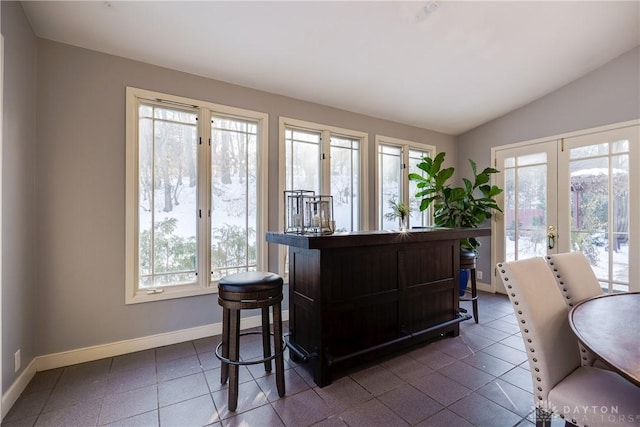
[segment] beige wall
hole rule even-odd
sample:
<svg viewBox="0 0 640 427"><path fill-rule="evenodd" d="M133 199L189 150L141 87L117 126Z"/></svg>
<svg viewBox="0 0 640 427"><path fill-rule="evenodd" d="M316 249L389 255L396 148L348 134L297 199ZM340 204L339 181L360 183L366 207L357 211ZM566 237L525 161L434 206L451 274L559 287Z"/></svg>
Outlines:
<svg viewBox="0 0 640 427"><path fill-rule="evenodd" d="M2 390L6 391L37 353L34 335L36 320L34 313L36 260L35 253L35 213L36 209L35 172L36 127L35 119L36 99L36 68L37 44L19 2L3 2L1 4L1 31L4 38L4 55L2 186L2 317L1 322L2 344ZM18 373L14 372L14 354L19 348L22 355L22 366Z"/></svg>
<svg viewBox="0 0 640 427"><path fill-rule="evenodd" d="M202 296L126 306L124 302L125 188L125 86L132 86L269 113L269 230L278 230L278 117L283 116L367 132L370 140L369 155L371 171L374 163L373 142L375 133L431 144L451 153L455 162L455 137L411 127L271 94L41 39L38 43L38 93L37 104L38 128L36 186L39 206L36 221L38 231L37 268L38 298L37 322L42 325L37 338L37 354L46 354L220 322L215 295ZM274 246L270 252L270 269L276 269L276 251ZM371 204L370 214L372 222L374 210Z"/></svg>

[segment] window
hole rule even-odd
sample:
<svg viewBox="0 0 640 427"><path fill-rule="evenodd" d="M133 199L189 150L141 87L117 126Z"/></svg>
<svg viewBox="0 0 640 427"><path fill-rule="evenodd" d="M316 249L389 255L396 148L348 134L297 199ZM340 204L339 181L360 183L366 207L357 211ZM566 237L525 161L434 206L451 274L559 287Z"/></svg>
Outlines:
<svg viewBox="0 0 640 427"><path fill-rule="evenodd" d="M285 165L281 171L280 200L280 210L284 209L283 191L288 190L312 190L317 194L333 196L334 218L336 222L336 231L352 231L368 229L368 219L366 214L367 198L366 150L368 138L366 133L280 117L280 163ZM283 262L286 257L283 250L280 258ZM286 274L285 266L281 266L281 271ZM282 210L280 217L284 217Z"/></svg>
<svg viewBox="0 0 640 427"><path fill-rule="evenodd" d="M409 227L421 227L430 225L431 221L428 212L419 212L420 203L414 196L416 192L416 183L407 179L410 172L421 173L417 166L423 157L431 157L435 152L435 147L423 144L376 135L377 167L377 187L376 191L377 203L377 223L379 229L398 229L398 221L386 219L385 214L391 211L390 205L392 201L408 204L412 209L409 219Z"/></svg>
<svg viewBox="0 0 640 427"><path fill-rule="evenodd" d="M259 113L127 87L126 229L126 303L135 303L215 292L214 283L225 274L261 269L266 265L263 238L267 213L265 176L266 148L261 141L267 141L267 115Z"/></svg>
<svg viewBox="0 0 640 427"><path fill-rule="evenodd" d="M366 229L367 220L363 212L366 200L365 158L367 137L366 133L336 128L290 119L281 118L280 123L283 152L281 157L284 164L284 185L281 185L281 194L285 190L311 190L318 194L333 196L334 210L334 218L336 222L336 231L353 231Z"/></svg>

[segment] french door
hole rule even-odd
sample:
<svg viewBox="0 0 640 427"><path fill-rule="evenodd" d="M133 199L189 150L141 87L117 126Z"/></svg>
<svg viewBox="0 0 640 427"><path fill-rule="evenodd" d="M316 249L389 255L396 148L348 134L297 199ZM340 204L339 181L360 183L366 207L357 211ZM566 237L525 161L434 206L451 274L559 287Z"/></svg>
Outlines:
<svg viewBox="0 0 640 427"><path fill-rule="evenodd" d="M640 290L640 188L639 126L635 124L612 129L599 130L501 148L494 149L495 166L501 171L497 178L504 191L499 201L504 213L497 217L495 232L495 262L515 260L578 250L583 252L591 264L604 292ZM495 280L496 291L504 292L502 284Z"/></svg>

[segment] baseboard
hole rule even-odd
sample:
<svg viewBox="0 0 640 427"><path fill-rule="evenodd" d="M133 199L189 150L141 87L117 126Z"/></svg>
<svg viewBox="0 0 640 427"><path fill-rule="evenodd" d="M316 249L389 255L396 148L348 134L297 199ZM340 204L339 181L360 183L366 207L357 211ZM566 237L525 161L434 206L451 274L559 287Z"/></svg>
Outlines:
<svg viewBox="0 0 640 427"><path fill-rule="evenodd" d="M33 378L37 371L36 366L36 359L33 359L29 364L15 380L8 390L2 396L2 413L0 419L1 421L6 415Z"/></svg>
<svg viewBox="0 0 640 427"><path fill-rule="evenodd" d="M491 289L491 284L489 284L481 282L477 282L477 290L486 292L493 293L493 292Z"/></svg>
<svg viewBox="0 0 640 427"><path fill-rule="evenodd" d="M204 338L221 334L222 330L221 322L188 329L99 345L46 355L38 356L31 361L27 367L2 396L2 419L6 415L37 372L101 359L173 344ZM261 315L241 318L241 330L261 326ZM289 318L289 311L285 309L282 313L282 320L286 322Z"/></svg>

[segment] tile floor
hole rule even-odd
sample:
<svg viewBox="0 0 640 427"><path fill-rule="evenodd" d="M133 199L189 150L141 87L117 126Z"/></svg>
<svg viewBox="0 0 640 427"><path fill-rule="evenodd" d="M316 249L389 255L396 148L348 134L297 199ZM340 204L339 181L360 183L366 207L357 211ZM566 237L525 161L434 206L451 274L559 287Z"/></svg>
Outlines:
<svg viewBox="0 0 640 427"><path fill-rule="evenodd" d="M285 366L286 396L279 399L275 386L275 374L266 375L262 365L241 367L238 409L234 414L227 410L227 386L220 386L220 363L213 353L218 337L207 338L38 373L4 419L1 426L181 426L407 426L531 426L533 397L531 379L521 337L508 299L504 296L482 293L479 300L480 325L470 320L462 323L460 336L436 341L345 375L324 388L317 387L306 370L286 357ZM260 350L259 335L243 338L242 356L249 357Z"/></svg>

